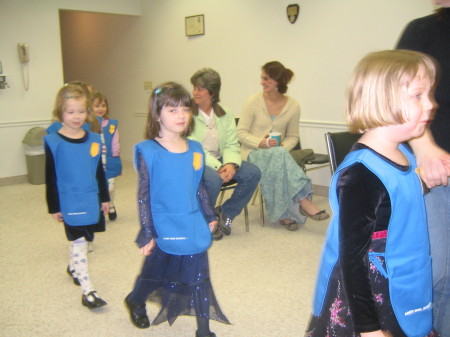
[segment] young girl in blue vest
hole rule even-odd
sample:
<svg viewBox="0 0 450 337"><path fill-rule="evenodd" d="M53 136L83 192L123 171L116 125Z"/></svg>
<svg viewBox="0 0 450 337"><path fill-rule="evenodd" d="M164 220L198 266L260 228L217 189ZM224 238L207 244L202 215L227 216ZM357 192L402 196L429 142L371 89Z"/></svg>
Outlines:
<svg viewBox="0 0 450 337"><path fill-rule="evenodd" d="M108 118L109 112L108 102L105 96L99 92L92 93L92 108L94 113L98 120L101 129L102 149L102 159L106 174L106 177L108 181L109 192L111 200L109 206L109 211L108 216L110 220L114 220L117 218L117 214L115 206L113 202L115 195L115 177L121 175L122 171L122 165L120 157L120 148L118 126L118 120Z"/></svg>
<svg viewBox="0 0 450 337"><path fill-rule="evenodd" d="M85 93L89 104L89 109L91 106L91 95L93 91L93 88L91 84L81 81L73 81L66 84L79 86ZM87 131L100 132L100 127L94 115L90 113L88 115L87 122L81 127ZM62 122L54 117L54 121L46 130L48 134L58 132L62 126Z"/></svg>
<svg viewBox="0 0 450 337"><path fill-rule="evenodd" d="M426 55L410 51L397 50L374 52L363 58L357 66L350 81L346 102L347 116L350 131L363 134L334 174L330 186L329 194L331 207L334 214L328 230L317 281L312 317L305 336L380 336L411 337L438 336L432 327L432 289L429 245L422 185L416 169L415 159L410 150L404 143L423 134L433 116L435 105L433 96L436 68L433 61Z"/></svg>
<svg viewBox="0 0 450 337"><path fill-rule="evenodd" d="M229 324L228 320L222 312L214 294L210 280L207 251L211 243L211 232L216 228L218 221L209 200L208 194L202 179L204 168L204 153L200 143L185 138L193 130L193 121L190 106L190 94L180 85L172 82L168 82L156 87L151 96L145 135L147 140L135 145L135 164L139 180L138 193L138 206L141 228L136 241L142 253L147 256L133 290L125 299L132 323L139 328L148 328L150 324L145 303L147 299L160 305L160 310L152 322L154 326L167 320L171 326L179 315L196 316L197 324L196 337L216 337L209 329L209 319Z"/></svg>
<svg viewBox="0 0 450 337"><path fill-rule="evenodd" d="M67 238L70 242L70 256L67 271L76 285L80 285L82 290L82 304L91 309L100 307L106 304L97 294L90 278L87 259L88 241L93 241L95 232L105 231L105 219L104 214L108 214L109 202L109 194L101 159L101 142L99 134L87 131L82 128L88 117L88 99L84 90L78 86L69 84L60 89L57 95L53 113L55 118L62 123L62 127L57 132L49 134L44 137L46 158L46 193L49 212L55 220L64 224L65 231Z"/></svg>

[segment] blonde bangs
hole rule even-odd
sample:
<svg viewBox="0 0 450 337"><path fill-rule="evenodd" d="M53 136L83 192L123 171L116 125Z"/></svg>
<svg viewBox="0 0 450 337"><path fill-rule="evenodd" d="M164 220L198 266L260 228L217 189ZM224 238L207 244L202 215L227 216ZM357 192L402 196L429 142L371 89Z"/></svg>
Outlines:
<svg viewBox="0 0 450 337"><path fill-rule="evenodd" d="M347 91L346 104L346 116L350 131L362 133L367 130L377 127L404 123L406 119L404 101L400 91L409 85L421 73L420 69L424 69L423 75L428 78L433 86L435 81L436 67L432 59L421 53L403 50L387 50L368 54L358 63L351 77Z"/></svg>

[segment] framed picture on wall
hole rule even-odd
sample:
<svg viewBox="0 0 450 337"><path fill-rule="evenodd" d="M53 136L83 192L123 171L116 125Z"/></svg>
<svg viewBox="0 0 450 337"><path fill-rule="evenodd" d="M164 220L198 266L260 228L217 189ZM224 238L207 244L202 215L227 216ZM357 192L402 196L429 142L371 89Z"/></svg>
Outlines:
<svg viewBox="0 0 450 337"><path fill-rule="evenodd" d="M204 23L204 15L194 15L196 16L191 16L185 17L185 28L186 36L190 36L203 35L205 34Z"/></svg>

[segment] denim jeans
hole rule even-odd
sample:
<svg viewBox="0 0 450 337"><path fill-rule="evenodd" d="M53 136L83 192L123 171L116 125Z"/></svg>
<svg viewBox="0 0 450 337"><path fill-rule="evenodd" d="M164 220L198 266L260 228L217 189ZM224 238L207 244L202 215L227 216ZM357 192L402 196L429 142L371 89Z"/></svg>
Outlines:
<svg viewBox="0 0 450 337"><path fill-rule="evenodd" d="M261 173L258 167L255 165L246 161L242 161L240 168L237 171L233 179L237 181L237 185L230 198L225 201L221 206L222 211L225 216L233 220L242 210L250 200L261 178ZM206 166L204 172L204 180L212 205L215 206L223 182L217 171L210 167Z"/></svg>
<svg viewBox="0 0 450 337"><path fill-rule="evenodd" d="M431 252L433 276L433 311L434 327L439 333L441 337L450 337L450 181L448 186L443 186L432 188L430 193L425 196Z"/></svg>

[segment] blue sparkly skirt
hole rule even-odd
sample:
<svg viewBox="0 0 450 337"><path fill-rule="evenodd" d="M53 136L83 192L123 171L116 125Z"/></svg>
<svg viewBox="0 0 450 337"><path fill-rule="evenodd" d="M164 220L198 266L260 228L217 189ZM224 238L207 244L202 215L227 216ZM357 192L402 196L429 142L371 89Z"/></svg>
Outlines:
<svg viewBox="0 0 450 337"><path fill-rule="evenodd" d="M145 259L141 274L136 283L136 287L146 288L148 295L146 300L156 303L160 306L160 311L152 321L151 325L156 325L168 321L171 326L178 316L184 315L195 316L211 319L227 324L231 324L221 310L213 291L212 285L210 279L208 256L206 251L202 253L191 255L174 255L166 253L156 246L151 255Z"/></svg>

